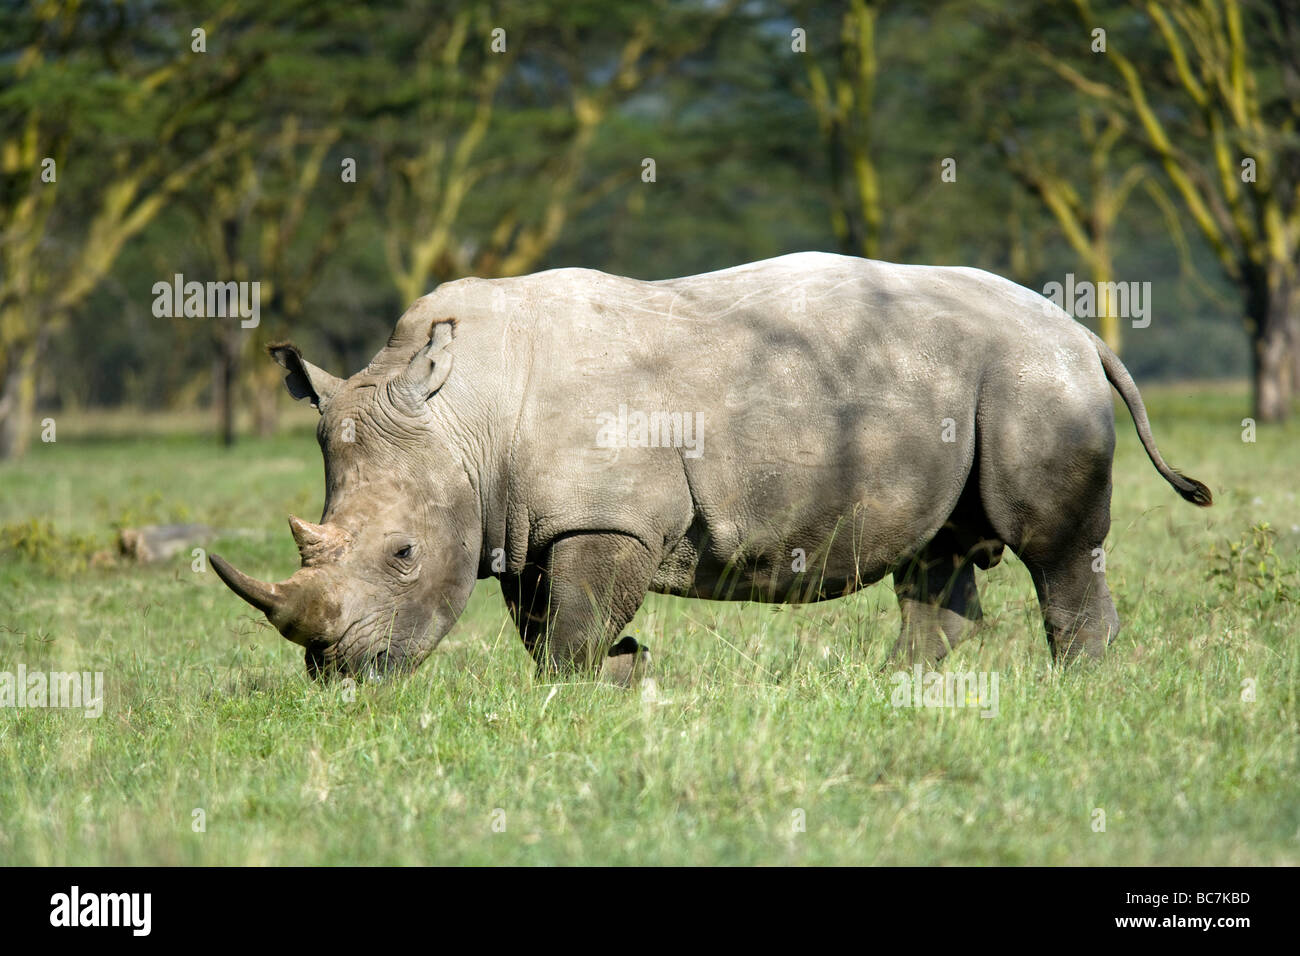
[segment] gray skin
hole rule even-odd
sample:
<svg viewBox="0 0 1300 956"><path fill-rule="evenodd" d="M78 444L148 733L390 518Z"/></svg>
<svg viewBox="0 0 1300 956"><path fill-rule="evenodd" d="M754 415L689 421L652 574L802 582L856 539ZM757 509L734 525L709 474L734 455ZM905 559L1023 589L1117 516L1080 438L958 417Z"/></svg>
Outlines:
<svg viewBox="0 0 1300 956"><path fill-rule="evenodd" d="M1154 444L1141 397L1123 365L1101 341L1046 299L1005 279L974 269L904 265L805 252L682 279L649 282L566 268L512 279L451 281L416 302L401 318L388 344L364 370L343 381L306 362L292 345L272 346L291 393L317 405L327 490L321 525L290 519L303 567L281 584L263 584L212 555L219 576L305 651L312 675L368 675L418 667L457 620L477 579L496 575L525 645L543 672L603 671L615 683L633 680L638 644L618 637L649 591L715 599L797 603L840 597L891 574L903 615L894 660L939 659L968 634L981 617L975 570L995 565L1009 545L1032 573L1054 656L1100 655L1120 626L1097 556L1108 531L1114 427L1111 384L1122 394L1152 463L1181 496L1198 505L1211 504L1209 489L1166 466ZM620 409L696 415L698 451L682 447L601 447L600 416Z"/></svg>

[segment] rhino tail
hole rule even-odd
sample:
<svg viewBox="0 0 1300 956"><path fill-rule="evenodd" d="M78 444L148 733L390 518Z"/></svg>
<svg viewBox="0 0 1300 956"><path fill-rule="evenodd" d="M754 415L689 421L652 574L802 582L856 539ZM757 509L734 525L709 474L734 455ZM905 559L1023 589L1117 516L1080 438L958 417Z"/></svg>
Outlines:
<svg viewBox="0 0 1300 956"><path fill-rule="evenodd" d="M1091 337L1099 356L1108 381L1120 394L1129 410L1139 437L1152 463L1157 470L1185 500L1202 507L1209 507L1213 502L1211 490L1202 482L1184 475L1171 467L1164 461L1156 445L1151 429L1145 406L1138 389L1130 374L1119 358L1100 337L1085 329Z"/></svg>

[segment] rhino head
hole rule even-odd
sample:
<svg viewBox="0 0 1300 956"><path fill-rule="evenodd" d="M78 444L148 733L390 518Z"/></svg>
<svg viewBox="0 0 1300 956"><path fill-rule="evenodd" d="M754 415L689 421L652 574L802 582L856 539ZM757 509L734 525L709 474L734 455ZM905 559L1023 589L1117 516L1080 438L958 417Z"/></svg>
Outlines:
<svg viewBox="0 0 1300 956"><path fill-rule="evenodd" d="M269 352L287 371L286 386L295 399L308 398L321 414L316 434L325 460L326 497L320 525L289 517L302 566L286 580L271 585L250 577L214 553L209 559L216 573L236 594L263 613L285 638L304 647L310 676L374 676L414 669L427 657L460 615L476 580L481 542L481 505L467 464L449 439L460 421L439 392L451 371L454 320L424 321L415 337L401 324L386 348L362 371L343 381L306 361L293 344L272 345Z"/></svg>

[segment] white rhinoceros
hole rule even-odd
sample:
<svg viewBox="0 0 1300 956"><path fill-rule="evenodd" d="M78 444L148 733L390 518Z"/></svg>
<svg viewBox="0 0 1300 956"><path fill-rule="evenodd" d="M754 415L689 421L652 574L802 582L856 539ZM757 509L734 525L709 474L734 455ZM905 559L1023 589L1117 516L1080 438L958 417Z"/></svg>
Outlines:
<svg viewBox="0 0 1300 956"><path fill-rule="evenodd" d="M279 585L258 582L213 554L211 562L224 581L305 651L311 673L365 674L417 667L452 627L478 578L497 576L525 645L545 671L608 667L638 646L620 635L649 590L692 597L798 603L839 597L891 574L903 610L897 657L943 657L981 617L975 570L993 565L1009 545L1032 572L1053 653L1099 655L1120 628L1098 557L1109 528L1114 419L1110 386L1121 392L1156 470L1189 502L1210 505L1210 490L1166 465L1156 448L1139 392L1121 362L1098 338L1040 295L981 270L887 263L806 252L687 278L646 282L583 269L560 269L517 278L450 281L416 302L402 317L388 343L365 369L343 381L306 362L292 344L271 347L292 394L317 405L326 480L325 510L318 526L290 517L303 567Z"/></svg>

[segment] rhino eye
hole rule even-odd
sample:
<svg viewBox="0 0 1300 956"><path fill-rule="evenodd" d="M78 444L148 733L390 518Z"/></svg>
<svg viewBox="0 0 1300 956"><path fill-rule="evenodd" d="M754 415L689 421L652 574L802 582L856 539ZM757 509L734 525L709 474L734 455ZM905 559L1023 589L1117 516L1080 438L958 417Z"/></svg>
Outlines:
<svg viewBox="0 0 1300 956"><path fill-rule="evenodd" d="M407 545L394 552L394 557L403 560L410 558L413 552L412 546Z"/></svg>

